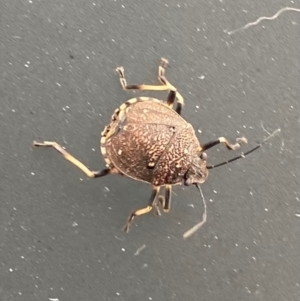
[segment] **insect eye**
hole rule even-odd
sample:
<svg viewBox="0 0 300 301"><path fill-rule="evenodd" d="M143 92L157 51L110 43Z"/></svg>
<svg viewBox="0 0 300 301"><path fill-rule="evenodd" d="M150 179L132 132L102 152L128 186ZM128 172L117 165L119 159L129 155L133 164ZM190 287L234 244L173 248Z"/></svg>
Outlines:
<svg viewBox="0 0 300 301"><path fill-rule="evenodd" d="M207 159L207 153L204 152L200 154L200 159L205 160Z"/></svg>

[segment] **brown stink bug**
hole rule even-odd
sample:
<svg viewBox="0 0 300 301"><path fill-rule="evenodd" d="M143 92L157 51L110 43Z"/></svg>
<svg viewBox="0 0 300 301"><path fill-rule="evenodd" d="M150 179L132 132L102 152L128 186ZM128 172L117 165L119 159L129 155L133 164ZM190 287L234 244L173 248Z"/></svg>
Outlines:
<svg viewBox="0 0 300 301"><path fill-rule="evenodd" d="M79 168L88 176L92 178L102 177L111 174L118 174L151 184L153 189L147 207L133 211L129 217L124 230L128 231L134 217L148 213L154 208L159 215L159 204L166 213L170 210L172 186L180 184L189 185L193 184L197 185L205 182L208 176L208 170L228 163L243 157L257 149L268 139L275 134L275 132L254 148L228 161L215 165L207 166L207 155L205 151L222 142L230 150L237 150L243 143L247 143L246 137L237 138L235 144L229 143L227 139L222 137L201 145L191 124L186 121L180 116L184 102L183 98L177 90L165 77L165 68L168 63L166 59L161 59L161 63L158 69L158 78L162 85L127 85L122 66L116 69L119 74L121 84L124 90L142 90L169 91L166 102L158 99L147 97L139 97L130 99L124 103L113 113L110 124L105 127L101 134L101 151L107 167L101 171L92 171L82 163L67 152L58 143L49 141L39 142L34 141L34 146L52 146L68 160ZM158 195L162 186L165 186L165 196ZM175 110L173 108L176 100Z"/></svg>

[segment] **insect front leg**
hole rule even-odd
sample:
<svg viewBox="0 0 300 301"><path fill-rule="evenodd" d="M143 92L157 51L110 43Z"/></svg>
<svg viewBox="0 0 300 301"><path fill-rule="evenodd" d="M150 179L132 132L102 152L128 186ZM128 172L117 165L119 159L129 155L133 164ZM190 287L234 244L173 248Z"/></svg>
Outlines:
<svg viewBox="0 0 300 301"><path fill-rule="evenodd" d="M218 144L223 143L226 147L227 149L231 150L235 150L241 147L242 144L246 144L247 143L247 139L245 137L239 138L236 139L236 143L234 144L229 143L227 139L223 137L219 137L218 139L208 142L201 146L201 152L203 152L213 147Z"/></svg>
<svg viewBox="0 0 300 301"><path fill-rule="evenodd" d="M165 190L165 196L159 196L155 205L155 207L157 215L161 215L158 205L162 206L163 210L165 213L169 213L171 206L171 201L172 185L166 185Z"/></svg>

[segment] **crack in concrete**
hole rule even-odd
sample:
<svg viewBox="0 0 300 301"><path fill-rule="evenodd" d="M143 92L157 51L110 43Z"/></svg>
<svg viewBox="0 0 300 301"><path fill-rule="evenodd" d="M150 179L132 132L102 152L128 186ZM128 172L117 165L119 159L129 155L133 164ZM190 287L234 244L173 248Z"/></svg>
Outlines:
<svg viewBox="0 0 300 301"><path fill-rule="evenodd" d="M263 16L257 19L256 21L248 23L244 26L240 28L227 32L228 35L231 35L244 30L252 26L254 26L258 24L262 21L267 20L273 20L277 18L282 13L286 11L300 12L300 9L296 8L289 7L285 7L281 9L276 13L276 14L270 17Z"/></svg>

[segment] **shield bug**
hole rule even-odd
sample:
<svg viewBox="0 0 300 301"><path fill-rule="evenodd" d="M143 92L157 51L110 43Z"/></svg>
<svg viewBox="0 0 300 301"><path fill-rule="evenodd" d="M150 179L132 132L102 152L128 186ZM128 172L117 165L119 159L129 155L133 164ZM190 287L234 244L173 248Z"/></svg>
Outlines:
<svg viewBox="0 0 300 301"><path fill-rule="evenodd" d="M201 145L191 124L181 117L182 108L184 104L184 99L174 86L168 81L165 75L165 68L168 62L162 58L158 70L158 79L162 85L128 85L126 81L123 67L117 68L123 90L138 90L169 91L166 101L148 97L140 97L129 99L114 111L110 122L101 133L100 148L107 167L100 171L92 171L86 166L67 152L59 143L49 141L39 142L34 141L34 146L44 146L53 147L68 160L84 172L88 177L95 178L101 177L111 174L117 174L126 176L135 180L146 182L152 185L152 193L147 206L132 212L127 221L124 230L128 232L130 224L135 217L148 213L153 209L160 215L159 206L162 206L164 212L170 212L172 186L180 184L189 185L196 185L204 183L208 176L208 170L228 163L243 157L257 149L268 139L275 134L275 132L254 148L232 159L217 165L207 165L207 156L206 151L216 145L222 143L230 150L235 150L248 141L243 137L236 139L236 143L231 144L226 138L222 137ZM160 190L164 185L165 191L164 196L160 195Z"/></svg>

